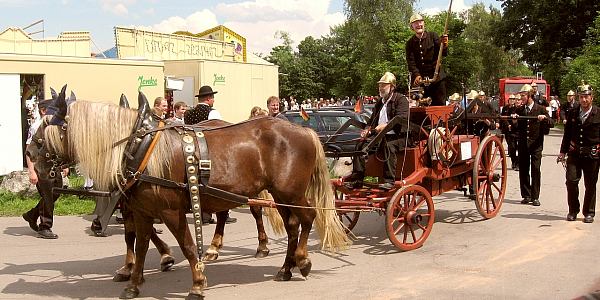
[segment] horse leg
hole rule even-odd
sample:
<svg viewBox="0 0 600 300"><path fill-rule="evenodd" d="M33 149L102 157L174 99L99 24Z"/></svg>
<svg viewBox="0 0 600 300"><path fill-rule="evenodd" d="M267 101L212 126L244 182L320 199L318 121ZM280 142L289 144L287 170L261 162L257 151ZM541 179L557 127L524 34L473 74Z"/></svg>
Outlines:
<svg viewBox="0 0 600 300"><path fill-rule="evenodd" d="M316 216L316 212L311 209L291 208L293 214L297 216L301 225L301 230L300 235L298 241L298 246L296 249L294 254L296 265L299 269L303 277L307 277L310 272L312 264L309 258L308 259L307 243L310 231L314 220Z"/></svg>
<svg viewBox="0 0 600 300"><path fill-rule="evenodd" d="M288 243L285 261L282 267L276 275L274 279L276 281L289 281L292 276L291 270L295 265L294 254L296 250L298 243L298 231L299 223L298 219L288 208L278 207L278 210L283 220L284 224L288 237Z"/></svg>
<svg viewBox="0 0 600 300"><path fill-rule="evenodd" d="M163 240L161 240L157 234L156 229L153 228L150 238L152 242L156 247L158 251L161 255L160 266L161 264L161 272L169 271L174 264L174 257L173 257L169 247Z"/></svg>
<svg viewBox="0 0 600 300"><path fill-rule="evenodd" d="M223 245L223 239L225 222L228 215L228 211L222 211L216 213L217 218L217 222L215 230L211 244L207 250L206 253L202 259L204 261L213 261L217 259L219 255L219 251Z"/></svg>
<svg viewBox="0 0 600 300"><path fill-rule="evenodd" d="M130 278L132 269L134 264L135 256L134 248L136 236L135 229L132 213L123 214L124 220L124 228L125 232L124 236L126 245L126 249L125 264L121 268L116 271L113 281L117 282L121 282L128 281Z"/></svg>
<svg viewBox="0 0 600 300"><path fill-rule="evenodd" d="M135 249L135 262L132 271L129 285L123 291L120 296L121 299L133 299L139 295L139 291L138 287L144 282L143 272L145 259L149 245L150 237L153 230L153 218L145 217L134 213L135 225L135 234L136 238Z"/></svg>
<svg viewBox="0 0 600 300"><path fill-rule="evenodd" d="M199 264L199 259L196 255L196 245L190 232L187 222L185 211L166 210L162 212L163 221L164 223L177 240L183 254L188 261L191 269L193 284L187 298L195 299L193 298L203 299L202 291L207 285L207 280Z"/></svg>
<svg viewBox="0 0 600 300"><path fill-rule="evenodd" d="M258 235L258 240L259 244L255 256L257 258L264 258L268 255L270 251L267 246L268 241L268 237L265 231L264 226L262 215L262 207L258 206L250 206L250 210L256 222L257 229Z"/></svg>

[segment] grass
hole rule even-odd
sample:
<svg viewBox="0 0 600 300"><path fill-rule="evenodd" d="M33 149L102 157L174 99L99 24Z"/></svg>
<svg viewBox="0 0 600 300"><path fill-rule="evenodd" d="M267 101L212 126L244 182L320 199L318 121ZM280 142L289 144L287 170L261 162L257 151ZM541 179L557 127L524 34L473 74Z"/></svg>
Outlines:
<svg viewBox="0 0 600 300"><path fill-rule="evenodd" d="M0 217L11 216L19 216L33 207L36 206L41 196L37 195L32 197L21 195L2 190L0 192ZM70 195L61 195L55 203L54 215L60 216L63 215L82 215L91 214L95 207L95 201L91 198L84 197L82 200L78 196ZM81 187L83 184L83 178L79 176L71 176L69 177L72 187Z"/></svg>

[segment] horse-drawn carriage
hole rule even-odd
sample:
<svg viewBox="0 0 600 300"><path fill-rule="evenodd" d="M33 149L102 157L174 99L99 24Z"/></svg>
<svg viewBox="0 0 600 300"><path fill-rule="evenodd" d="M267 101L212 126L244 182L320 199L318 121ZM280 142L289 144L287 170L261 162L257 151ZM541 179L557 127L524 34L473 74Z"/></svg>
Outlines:
<svg viewBox="0 0 600 300"><path fill-rule="evenodd" d="M505 195L507 175L506 158L501 138L495 135L486 135L481 141L479 136L470 134L459 134L464 121L453 119L453 106L439 106L435 107L415 107L410 109L408 126L416 124L417 132L413 132L405 149L397 155L396 180L392 188L382 188L378 183L366 183L361 188L350 187L342 178L332 180L336 198L336 208L341 219L350 230L356 225L361 212L370 211L385 214L386 230L390 241L401 250L412 250L422 246L432 230L435 218L434 202L431 197L453 190L463 190L465 195L474 200L478 212L486 219L496 216L500 209ZM357 155L369 153L366 168L366 175L383 179L383 160L377 152L371 153L386 131L384 130L362 149L353 153L327 152L328 156L336 157ZM397 120L392 120L387 128L391 128ZM340 131L344 130L349 126L341 126Z"/></svg>

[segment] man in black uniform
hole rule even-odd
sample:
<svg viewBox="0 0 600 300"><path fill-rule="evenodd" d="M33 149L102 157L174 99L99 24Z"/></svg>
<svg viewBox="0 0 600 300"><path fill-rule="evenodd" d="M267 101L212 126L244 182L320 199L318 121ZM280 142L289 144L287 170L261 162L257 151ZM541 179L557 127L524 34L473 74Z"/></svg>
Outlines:
<svg viewBox="0 0 600 300"><path fill-rule="evenodd" d="M567 122L567 118L569 114L569 112L575 109L579 106L579 102L575 101L576 96L574 91L570 90L567 94L567 102L561 105L560 110L560 118L565 125Z"/></svg>
<svg viewBox="0 0 600 300"><path fill-rule="evenodd" d="M568 153L566 161L566 183L568 199L569 212L567 216L567 221L575 221L580 210L579 193L578 184L583 172L585 191L583 207L584 223L592 223L595 215L596 189L600 164L600 109L593 104L592 88L588 85L583 85L578 88L579 106L568 113L558 161L563 161Z"/></svg>
<svg viewBox="0 0 600 300"><path fill-rule="evenodd" d="M199 97L199 103L193 108L186 111L184 115L184 124L195 124L207 120L221 120L222 118L220 114L217 110L213 109L214 99L214 95L219 92L212 90L211 86L203 86L199 89L199 93L195 97ZM216 223L214 219L213 220L210 213L202 213L203 224ZM238 220L236 218L232 218L228 216L225 223L234 223Z"/></svg>
<svg viewBox="0 0 600 300"><path fill-rule="evenodd" d="M506 138L508 149L509 156L511 159L512 169L518 172L519 168L518 166L517 145L517 121L513 119L503 119L500 123L500 127L502 132ZM503 116L510 116L517 113L516 97L513 93L509 97L509 104L503 107L501 114Z"/></svg>
<svg viewBox="0 0 600 300"><path fill-rule="evenodd" d="M530 85L525 84L520 91L520 95L523 105L513 116L532 116L537 117L532 119L518 119L518 134L519 172L520 188L523 199L520 203L525 204L531 203L534 206L540 206L539 198L541 179L541 162L543 147L545 130L555 124L549 116L545 107L535 103L532 97L533 91Z"/></svg>
<svg viewBox="0 0 600 300"><path fill-rule="evenodd" d="M384 188L392 188L395 180L397 159L396 154L404 147L406 134L408 129L406 123L409 111L409 105L408 100L404 95L395 92L396 82L395 76L391 72L386 72L378 83L380 99L376 103L370 120L366 127L361 133L361 137L365 138L371 135L375 135L382 131L393 118L399 116L403 122L394 126L390 131L386 132L385 137L381 145L384 145L388 151L381 151L388 156L385 158L386 162L384 168ZM355 187L362 186L362 181L364 177L365 167L365 160L363 155L353 157L353 170L352 174L344 179L345 182L352 182ZM361 143L356 147L362 147Z"/></svg>
<svg viewBox="0 0 600 300"><path fill-rule="evenodd" d="M406 45L406 58L409 71L413 79L413 86L418 86L424 83L424 78L433 79L440 47L443 44L443 50L442 55L446 57L448 50L448 38L446 34L440 39L438 35L434 32L429 32L425 31L425 26L423 17L417 13L410 17L410 24L411 28L416 34L409 39ZM424 97L431 97L432 101L431 106L441 106L445 105L446 100L446 75L441 65L437 80L429 85L424 87Z"/></svg>
<svg viewBox="0 0 600 300"><path fill-rule="evenodd" d="M532 90L532 95L531 97L533 98L534 102L545 107L549 106L549 102L546 100L545 96L541 94L541 93L538 89L537 84L536 82L532 82L531 85L533 92Z"/></svg>

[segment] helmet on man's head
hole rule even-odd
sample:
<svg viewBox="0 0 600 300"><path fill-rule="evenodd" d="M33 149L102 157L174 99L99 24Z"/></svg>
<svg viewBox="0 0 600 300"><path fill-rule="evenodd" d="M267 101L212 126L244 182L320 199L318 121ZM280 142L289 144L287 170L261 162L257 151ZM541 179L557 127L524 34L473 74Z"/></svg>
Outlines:
<svg viewBox="0 0 600 300"><path fill-rule="evenodd" d="M575 96L575 92L573 90L569 90L567 94L567 96Z"/></svg>
<svg viewBox="0 0 600 300"><path fill-rule="evenodd" d="M477 91L473 90L472 90L466 95L466 99L469 100L473 100L477 98L479 94Z"/></svg>
<svg viewBox="0 0 600 300"><path fill-rule="evenodd" d="M517 98L515 94L510 94L509 97L509 99L516 99Z"/></svg>
<svg viewBox="0 0 600 300"><path fill-rule="evenodd" d="M418 21L423 21L424 19L420 14L416 13L414 14L410 17L410 19L409 24L413 24L411 23Z"/></svg>
<svg viewBox="0 0 600 300"><path fill-rule="evenodd" d="M532 92L533 89L531 85L527 84L525 84L525 86L524 84L519 92L520 93L528 93L528 94Z"/></svg>
<svg viewBox="0 0 600 300"><path fill-rule="evenodd" d="M378 82L379 83L391 84L394 86L396 86L396 77L390 72L385 72L384 74Z"/></svg>
<svg viewBox="0 0 600 300"><path fill-rule="evenodd" d="M593 92L593 90L591 86L587 84L586 85L584 81L582 81L582 85L579 86L577 90L579 90L576 92L580 95L591 95Z"/></svg>
<svg viewBox="0 0 600 300"><path fill-rule="evenodd" d="M533 87L537 87L537 83L536 82L532 82L530 86L533 88Z"/></svg>

